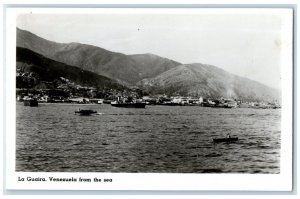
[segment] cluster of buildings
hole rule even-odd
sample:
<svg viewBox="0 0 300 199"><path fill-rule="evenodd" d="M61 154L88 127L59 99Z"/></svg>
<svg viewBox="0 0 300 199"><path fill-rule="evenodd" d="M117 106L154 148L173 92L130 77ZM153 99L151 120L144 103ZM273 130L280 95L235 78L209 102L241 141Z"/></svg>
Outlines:
<svg viewBox="0 0 300 199"><path fill-rule="evenodd" d="M134 99L137 99L142 102L144 102L148 105L155 105L178 106L199 106L217 108L259 108L263 109L270 108L281 108L279 103L275 102L245 102L240 100L232 99L220 98L216 99L212 98L194 97L176 96L158 95L156 96L144 96L139 99L134 97ZM102 98L75 96L63 97L65 96L51 96L39 94L29 94L24 96L20 95L17 96L17 101L23 101L29 98L36 98L39 103L65 103L88 104L102 104L104 103L109 104L114 101L122 98L124 100L128 99L133 97L124 97L127 96L119 92L113 92L106 98Z"/></svg>
<svg viewBox="0 0 300 199"><path fill-rule="evenodd" d="M165 95L162 95L158 96L150 97L145 95L142 99L149 105L155 105L184 106L199 106L217 108L239 108L237 107L244 108L280 108L280 104L277 102L248 102L240 100L235 99L217 98L205 98L201 97L197 98L195 97L191 97L175 96L169 97Z"/></svg>
<svg viewBox="0 0 300 199"><path fill-rule="evenodd" d="M236 99L216 98L209 98L185 96L176 96L158 95L150 96L144 93L139 88L135 87L121 91L108 88L106 89L99 89L92 87L85 87L77 84L65 78L61 77L60 79L52 82L40 81L37 87L31 90L27 88L17 89L17 101L23 101L29 98L34 98L40 103L73 103L84 104L93 103L100 104L105 103L109 104L113 101L121 98L124 99L128 98L135 99L144 102L148 105L184 106L200 106L218 108L235 108L239 107L246 108L280 108L279 103L273 102L274 103L260 102L245 102ZM32 77L32 74L28 73L20 73L19 76L23 78Z"/></svg>

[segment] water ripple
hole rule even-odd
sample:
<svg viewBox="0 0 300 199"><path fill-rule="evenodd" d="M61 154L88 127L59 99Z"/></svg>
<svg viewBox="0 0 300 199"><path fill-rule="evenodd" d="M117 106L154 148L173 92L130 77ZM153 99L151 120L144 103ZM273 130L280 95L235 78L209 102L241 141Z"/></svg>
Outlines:
<svg viewBox="0 0 300 199"><path fill-rule="evenodd" d="M280 173L280 110L252 109L215 109L199 107L184 107L150 106L145 109L124 109L114 108L109 105L79 105L57 104L45 104L34 109L17 104L16 171L38 172L134 172L181 173ZM214 143L212 139L218 137L224 137L228 133L239 136L238 142L232 143ZM73 114L79 108L96 110L102 114L89 117L83 117Z"/></svg>

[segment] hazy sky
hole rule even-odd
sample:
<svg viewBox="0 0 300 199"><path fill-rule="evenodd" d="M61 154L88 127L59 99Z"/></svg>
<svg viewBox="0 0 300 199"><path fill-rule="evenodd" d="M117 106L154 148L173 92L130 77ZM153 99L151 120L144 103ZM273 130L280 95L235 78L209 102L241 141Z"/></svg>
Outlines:
<svg viewBox="0 0 300 199"><path fill-rule="evenodd" d="M227 71L262 83L275 88L280 88L281 45L283 25L280 16L273 14L205 14L190 14L105 14L66 14L62 15L54 14L30 14L18 16L17 25L19 28L27 30L39 36L52 41L67 43L68 42L75 42L89 44L101 47L111 51L127 54L132 54L151 53L183 63L201 63L214 65Z"/></svg>

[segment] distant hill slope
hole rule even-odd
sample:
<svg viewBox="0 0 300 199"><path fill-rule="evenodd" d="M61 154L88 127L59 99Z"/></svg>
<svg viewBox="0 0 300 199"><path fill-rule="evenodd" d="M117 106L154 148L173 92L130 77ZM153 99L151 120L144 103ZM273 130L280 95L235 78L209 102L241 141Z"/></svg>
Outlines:
<svg viewBox="0 0 300 199"><path fill-rule="evenodd" d="M25 72L32 72L38 75L38 78L42 81L52 81L61 77L66 78L80 85L85 86L91 86L101 88L107 88L120 89L125 87L112 80L106 77L102 76L96 74L79 68L74 66L71 66L52 60L25 48L17 47L17 69L20 69Z"/></svg>
<svg viewBox="0 0 300 199"><path fill-rule="evenodd" d="M90 45L75 43L70 43L66 44L49 41L27 31L17 29L17 46L28 49L44 56L43 59L50 58L52 63L54 60L63 63L69 66L74 66L93 73L89 73L92 77L98 78L97 82L105 81L103 76L109 77L105 80L109 85L114 80L124 85L131 86L138 85L151 94L159 93L186 95L200 95L206 97L234 97L252 100L271 100L280 98L279 91L254 81L234 75L214 66L202 64L188 64L182 65L181 63L151 54L127 55L106 50L102 48ZM77 72L66 70L63 75L69 75L66 73L72 73L75 79ZM35 60L31 57L30 61L35 64ZM92 84L92 80L85 80ZM102 76L96 77L95 73ZM60 69L61 74L64 69ZM56 67L55 72L59 69Z"/></svg>
<svg viewBox="0 0 300 199"><path fill-rule="evenodd" d="M279 100L279 91L254 81L234 75L214 66L202 64L184 64L171 69L161 74L154 78L145 79L139 82L138 84L147 91L151 93L165 93L171 95L179 94L180 95L196 95L206 97L233 97L248 100Z"/></svg>
<svg viewBox="0 0 300 199"><path fill-rule="evenodd" d="M129 55L130 57L131 58L137 62L138 64L139 69L141 78L149 78L154 77L166 71L179 65L181 65L181 63L165 58L152 54L148 53L147 54L143 54Z"/></svg>
<svg viewBox="0 0 300 199"><path fill-rule="evenodd" d="M76 43L70 43L66 44L49 41L27 31L23 30L17 28L17 46L29 49L46 57L69 65L76 66L85 70L93 72L110 78L127 85L134 85L139 81L145 78L149 78L154 77L167 70L180 64L180 63L157 56L148 54L142 55L135 55L129 56L124 54L112 52L96 46Z"/></svg>

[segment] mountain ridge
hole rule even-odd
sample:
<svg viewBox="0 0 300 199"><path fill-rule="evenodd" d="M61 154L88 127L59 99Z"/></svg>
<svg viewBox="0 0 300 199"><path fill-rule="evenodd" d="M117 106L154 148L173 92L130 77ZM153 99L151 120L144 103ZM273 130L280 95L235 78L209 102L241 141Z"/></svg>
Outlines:
<svg viewBox="0 0 300 199"><path fill-rule="evenodd" d="M148 92L156 93L165 93L169 95L173 95L176 94L186 96L201 96L217 98L221 97L236 98L248 100L279 100L280 96L279 92L275 89L264 85L258 82L232 74L222 69L210 65L197 63L191 64L183 64L169 70L161 74L154 78L144 79L137 84Z"/></svg>
<svg viewBox="0 0 300 199"><path fill-rule="evenodd" d="M92 86L103 89L107 87L117 89L124 89L125 87L110 79L106 77L98 75L94 73L87 71L81 69L74 66L70 66L50 59L30 50L25 48L17 47L17 55L16 59L17 63L17 69L18 69L24 72L34 73L40 81L49 81L53 82L53 81L61 78L62 77L70 80L84 86Z"/></svg>
<svg viewBox="0 0 300 199"><path fill-rule="evenodd" d="M176 94L209 97L224 97L229 96L246 99L257 100L263 100L280 99L280 92L276 89L267 86L253 80L230 73L218 67L212 65L199 63L185 64L156 55L150 53L127 55L120 53L110 51L96 46L74 42L66 44L49 41L29 32L17 28L17 46L25 48L42 55L52 60L76 67L103 76L107 77L121 84L128 86L138 86L151 94L161 94L166 93L170 95Z"/></svg>
<svg viewBox="0 0 300 199"><path fill-rule="evenodd" d="M146 77L154 77L162 72L162 67L157 67L152 69L150 74L145 74L144 71L143 64L138 63L132 56L110 51L96 46L85 44L76 43L74 42L65 44L63 43L58 43L47 40L29 32L17 28L17 46L29 49L53 60L61 62L72 66L76 66L85 70L117 80L120 83L127 85L135 85L139 81ZM178 62L157 56L153 60L148 57L147 63L163 61L167 65L166 70L178 64Z"/></svg>

